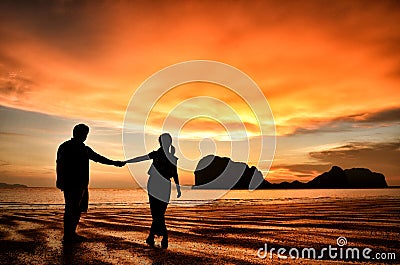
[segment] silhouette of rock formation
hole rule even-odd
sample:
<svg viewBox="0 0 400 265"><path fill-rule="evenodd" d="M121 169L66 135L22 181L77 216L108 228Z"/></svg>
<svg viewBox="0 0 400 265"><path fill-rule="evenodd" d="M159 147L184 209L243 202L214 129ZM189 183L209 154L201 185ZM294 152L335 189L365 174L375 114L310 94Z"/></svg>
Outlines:
<svg viewBox="0 0 400 265"><path fill-rule="evenodd" d="M27 186L26 185L18 184L14 184L0 183L0 188L27 188Z"/></svg>
<svg viewBox="0 0 400 265"><path fill-rule="evenodd" d="M331 170L322 174L318 176L307 184L312 188L384 188L388 187L384 174L372 172L368 169L362 168L356 168L348 169L344 170L337 166L333 166Z"/></svg>
<svg viewBox="0 0 400 265"><path fill-rule="evenodd" d="M263 177L262 173L254 166L250 167L246 164L241 162L235 162L226 157L220 157L212 155L209 155L202 158L199 162L194 173L195 175L195 186L201 186L201 188L216 189L254 189L262 183L267 182Z"/></svg>
<svg viewBox="0 0 400 265"><path fill-rule="evenodd" d="M325 172L308 182L301 182L296 180L292 182L284 182L277 184L273 184L264 179L260 171L255 166L249 167L246 163L235 162L226 157L220 157L212 155L208 155L200 160L194 173L195 177L195 188L218 189L253 189L257 188L262 189L303 189L307 188L322 189L361 188L384 188L388 187L384 174L372 172L368 169L362 168L343 169L337 166L333 166L330 171Z"/></svg>
<svg viewBox="0 0 400 265"><path fill-rule="evenodd" d="M344 170L337 166L333 166L329 172L325 172L315 178L307 183L308 186L314 188L346 188L348 185L347 177L344 171Z"/></svg>

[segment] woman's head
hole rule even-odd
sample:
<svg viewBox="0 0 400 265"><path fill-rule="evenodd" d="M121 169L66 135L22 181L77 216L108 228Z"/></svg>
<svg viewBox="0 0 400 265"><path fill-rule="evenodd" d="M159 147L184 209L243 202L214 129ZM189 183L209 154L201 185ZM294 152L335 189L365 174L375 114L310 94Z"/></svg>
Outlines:
<svg viewBox="0 0 400 265"><path fill-rule="evenodd" d="M161 146L165 149L169 149L169 148L172 144L172 138L170 134L168 133L163 133L163 134L159 136L159 140L160 146Z"/></svg>

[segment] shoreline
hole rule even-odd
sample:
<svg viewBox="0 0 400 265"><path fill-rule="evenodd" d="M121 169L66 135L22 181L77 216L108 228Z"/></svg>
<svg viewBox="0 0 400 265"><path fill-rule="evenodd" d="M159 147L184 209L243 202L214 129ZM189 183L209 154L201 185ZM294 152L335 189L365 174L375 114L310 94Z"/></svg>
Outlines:
<svg viewBox="0 0 400 265"><path fill-rule="evenodd" d="M385 189L400 189L400 186L394 185L396 186L378 187L364 187L360 188L354 187L346 187L342 188L332 187L325 188L307 187L279 188L281 187L275 188L259 188L255 190L303 190L301 189L308 190L312 189L319 190L347 190L352 189L356 190ZM4 186L0 186L0 190L3 189L27 189L31 188L40 189L54 189L58 190L58 188L51 186L45 187L47 186L29 186L22 184L7 184L11 186L6 187ZM94 189L98 189L121 190L144 190L140 187L133 187L129 188L123 187L116 188L108 187L89 187L89 190ZM194 185L186 185L191 187L191 189L200 190L225 190L229 191L231 190L242 191L246 191L249 189L222 189L224 188L218 189L198 188ZM19 186L13 187L13 185L23 185L24 187ZM280 184L278 183L271 183L274 184Z"/></svg>

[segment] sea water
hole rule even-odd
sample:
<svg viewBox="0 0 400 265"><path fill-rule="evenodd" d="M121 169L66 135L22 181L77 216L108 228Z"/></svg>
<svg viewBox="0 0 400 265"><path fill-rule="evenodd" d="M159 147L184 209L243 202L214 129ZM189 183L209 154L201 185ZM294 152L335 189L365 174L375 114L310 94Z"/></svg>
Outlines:
<svg viewBox="0 0 400 265"><path fill-rule="evenodd" d="M176 199L174 191L171 196L171 206L189 206L207 203L232 204L242 203L249 204L266 204L299 203L326 201L348 199L400 199L400 188L388 188L386 189L300 189L278 190L257 190L253 191L241 190L232 190L215 200L203 199L201 198L208 198L207 194L214 192L210 190L191 190L190 193L196 193L196 200L185 198L185 190L181 199ZM59 190L54 188L13 188L9 189L0 189L0 209L4 210L9 209L62 209L64 205L63 193ZM147 193L141 189L94 189L89 189L89 208L132 208L147 204L148 200Z"/></svg>

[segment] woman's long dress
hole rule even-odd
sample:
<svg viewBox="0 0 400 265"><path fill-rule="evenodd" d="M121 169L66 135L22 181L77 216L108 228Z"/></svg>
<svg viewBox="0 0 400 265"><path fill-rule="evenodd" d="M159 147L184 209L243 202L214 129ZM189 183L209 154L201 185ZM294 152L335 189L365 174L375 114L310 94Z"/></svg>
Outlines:
<svg viewBox="0 0 400 265"><path fill-rule="evenodd" d="M149 176L147 187L152 218L153 219L150 231L152 235L167 236L167 230L165 222L165 213L170 200L171 188L171 183L170 178L174 177L174 174L177 174L176 169L177 158L171 154L165 154L163 149L159 147L159 149L148 154L149 158L154 160L148 172Z"/></svg>

